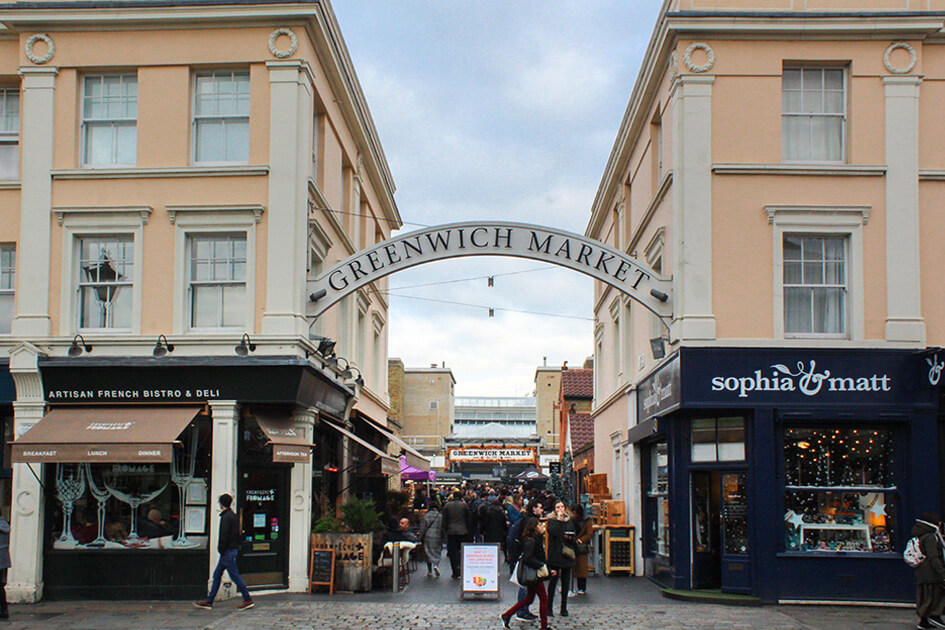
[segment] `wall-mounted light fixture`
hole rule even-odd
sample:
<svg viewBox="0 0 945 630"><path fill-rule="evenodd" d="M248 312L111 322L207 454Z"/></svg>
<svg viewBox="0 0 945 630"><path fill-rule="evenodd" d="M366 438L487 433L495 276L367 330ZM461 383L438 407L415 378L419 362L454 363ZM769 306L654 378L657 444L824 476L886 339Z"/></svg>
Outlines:
<svg viewBox="0 0 945 630"><path fill-rule="evenodd" d="M317 342L317 350L325 359L335 356L335 350L336 342L329 338L317 335L310 335L309 339L314 342Z"/></svg>
<svg viewBox="0 0 945 630"><path fill-rule="evenodd" d="M83 352L90 353L94 347L85 341L81 334L76 334L68 350L68 357L79 357Z"/></svg>
<svg viewBox="0 0 945 630"><path fill-rule="evenodd" d="M234 349L236 354L242 357L248 356L249 353L256 351L256 345L252 343L248 333L244 333L239 344Z"/></svg>
<svg viewBox="0 0 945 630"><path fill-rule="evenodd" d="M669 338L660 337L649 339L653 358L657 360L662 359L666 356L665 342L669 342Z"/></svg>
<svg viewBox="0 0 945 630"><path fill-rule="evenodd" d="M357 377L352 381L360 387L364 387L364 380L362 375L359 369L355 366L349 366L349 367L346 371L348 375L346 378L350 379L353 374L352 370L357 372Z"/></svg>
<svg viewBox="0 0 945 630"><path fill-rule="evenodd" d="M170 352L174 352L174 345L168 343L165 335L161 334L158 338L156 344L153 349L152 353L154 357L159 358L166 356Z"/></svg>

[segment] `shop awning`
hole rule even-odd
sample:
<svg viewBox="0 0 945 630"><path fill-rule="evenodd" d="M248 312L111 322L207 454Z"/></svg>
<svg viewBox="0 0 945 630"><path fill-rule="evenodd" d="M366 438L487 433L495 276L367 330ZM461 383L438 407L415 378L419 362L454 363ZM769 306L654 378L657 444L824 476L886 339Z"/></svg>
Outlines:
<svg viewBox="0 0 945 630"><path fill-rule="evenodd" d="M197 406L123 407L108 407L57 408L51 411L12 444L12 462L17 463L69 463L92 462L115 463L169 463L178 437L202 408Z"/></svg>
<svg viewBox="0 0 945 630"><path fill-rule="evenodd" d="M311 452L315 445L305 440L294 426L289 418L269 413L256 411L254 415L259 426L269 439L272 446L273 462L302 463L308 463Z"/></svg>
<svg viewBox="0 0 945 630"><path fill-rule="evenodd" d="M381 470L383 474L390 475L398 475L400 471L399 461L362 438L359 437L345 428L327 420L323 416L322 423L332 428L372 452L379 457L381 464Z"/></svg>
<svg viewBox="0 0 945 630"><path fill-rule="evenodd" d="M386 429L373 420L361 414L359 414L366 422L390 441L395 443L403 452L406 457L407 464L417 469L424 471L431 471L431 463L429 459L407 444L399 437Z"/></svg>

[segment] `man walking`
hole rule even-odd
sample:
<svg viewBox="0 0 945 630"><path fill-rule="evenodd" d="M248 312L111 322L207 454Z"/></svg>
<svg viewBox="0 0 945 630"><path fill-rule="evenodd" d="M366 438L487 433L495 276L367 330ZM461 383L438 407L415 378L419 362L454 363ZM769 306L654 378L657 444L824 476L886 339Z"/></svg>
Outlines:
<svg viewBox="0 0 945 630"><path fill-rule="evenodd" d="M248 589L237 568L237 554L240 537L239 525L237 515L231 510L232 496L228 494L222 494L218 500L221 509L218 548L220 556L214 571L211 589L206 599L193 603L196 608L211 609L220 586L223 573L226 569L243 598L243 602L236 609L245 610L254 607L254 603L251 598Z"/></svg>
<svg viewBox="0 0 945 630"><path fill-rule="evenodd" d="M447 550L451 565L453 579L459 579L461 575L461 546L463 542L471 542L471 512L469 506L463 501L461 492L456 491L444 507L442 513L442 529L446 536L447 542Z"/></svg>

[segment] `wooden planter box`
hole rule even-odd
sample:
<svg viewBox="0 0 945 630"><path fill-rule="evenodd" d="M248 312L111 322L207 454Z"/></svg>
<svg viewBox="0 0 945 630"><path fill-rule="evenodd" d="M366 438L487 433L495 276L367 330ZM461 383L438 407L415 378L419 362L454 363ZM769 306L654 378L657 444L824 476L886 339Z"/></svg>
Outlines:
<svg viewBox="0 0 945 630"><path fill-rule="evenodd" d="M364 592L372 589L372 534L340 533L312 533L311 538L311 548L326 549L331 549L335 551L335 590Z"/></svg>

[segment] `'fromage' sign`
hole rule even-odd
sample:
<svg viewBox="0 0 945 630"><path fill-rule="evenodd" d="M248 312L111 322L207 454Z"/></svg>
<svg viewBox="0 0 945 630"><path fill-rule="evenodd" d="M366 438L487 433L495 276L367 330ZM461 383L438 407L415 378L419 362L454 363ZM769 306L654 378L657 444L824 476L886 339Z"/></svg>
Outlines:
<svg viewBox="0 0 945 630"><path fill-rule="evenodd" d="M758 369L746 376L714 376L711 380L711 391L716 392L737 392L738 398L748 398L755 392L799 392L804 395L811 397L828 392L888 392L892 390L892 378L887 374L844 374L833 372L829 369L818 369L816 361L799 361L792 367L782 364L773 364L766 370Z"/></svg>

